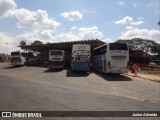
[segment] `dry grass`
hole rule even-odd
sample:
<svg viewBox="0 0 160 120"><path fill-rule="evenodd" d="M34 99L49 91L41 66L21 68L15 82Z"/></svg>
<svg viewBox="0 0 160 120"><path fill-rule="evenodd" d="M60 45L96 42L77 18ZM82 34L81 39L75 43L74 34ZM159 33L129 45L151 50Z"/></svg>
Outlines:
<svg viewBox="0 0 160 120"><path fill-rule="evenodd" d="M142 70L138 72L140 73L147 74L156 75L160 76L160 71L148 70Z"/></svg>

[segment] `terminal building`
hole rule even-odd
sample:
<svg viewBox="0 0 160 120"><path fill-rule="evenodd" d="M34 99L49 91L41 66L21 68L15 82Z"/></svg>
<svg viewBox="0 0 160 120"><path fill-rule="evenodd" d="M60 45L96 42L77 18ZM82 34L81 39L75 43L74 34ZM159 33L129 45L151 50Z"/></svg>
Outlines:
<svg viewBox="0 0 160 120"><path fill-rule="evenodd" d="M49 51L52 50L64 50L65 52L65 56L66 64L70 65L71 59L71 53L73 44L89 44L91 46L91 50L99 46L106 44L106 43L100 40L96 39L97 40L84 40L78 41L62 42L51 43L43 44L42 42L38 41L33 41L35 42L29 45L23 44L17 47L20 47L22 50L29 51L27 50L32 51L40 53L37 55L38 63L42 64L47 63L48 63L49 59ZM131 50L130 48L129 53L130 51L129 55L130 63L135 63L137 62L141 64L143 63L144 64L148 64L149 62L149 58L148 54L142 51L141 52L136 50Z"/></svg>
<svg viewBox="0 0 160 120"><path fill-rule="evenodd" d="M26 50L30 50L41 53L39 55L38 53L37 59L38 57L38 62L41 64L48 63L49 59L49 51L52 50L64 50L65 52L65 59L67 64L70 64L71 54L73 44L89 44L91 46L91 50L101 45L105 44L106 43L100 40L96 39L97 40L84 40L78 41L64 42L50 43L44 44L39 41L36 41L30 45L22 44L19 46L17 47L19 47L23 50L28 51Z"/></svg>

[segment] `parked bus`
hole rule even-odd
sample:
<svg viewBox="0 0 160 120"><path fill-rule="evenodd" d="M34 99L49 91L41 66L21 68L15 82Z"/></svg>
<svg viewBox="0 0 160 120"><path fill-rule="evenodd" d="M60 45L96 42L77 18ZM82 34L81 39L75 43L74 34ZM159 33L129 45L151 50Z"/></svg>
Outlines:
<svg viewBox="0 0 160 120"><path fill-rule="evenodd" d="M63 69L65 66L65 52L62 50L50 50L49 55L49 67L52 68L59 68Z"/></svg>
<svg viewBox="0 0 160 120"><path fill-rule="evenodd" d="M29 52L24 54L25 56L27 66L28 65L37 65L38 64L37 53L32 52Z"/></svg>
<svg viewBox="0 0 160 120"><path fill-rule="evenodd" d="M89 72L90 70L90 58L91 54L90 45L86 44L74 44L72 48L71 63L71 70L74 71L82 71Z"/></svg>
<svg viewBox="0 0 160 120"><path fill-rule="evenodd" d="M25 65L26 61L25 57L26 53L25 52L15 51L16 52L11 52L11 64L16 66L21 65Z"/></svg>
<svg viewBox="0 0 160 120"><path fill-rule="evenodd" d="M119 74L124 73L128 71L129 54L129 49L127 44L125 43L108 43L110 44L106 44L98 47L93 50L93 65L94 69L100 72L105 73L114 73Z"/></svg>

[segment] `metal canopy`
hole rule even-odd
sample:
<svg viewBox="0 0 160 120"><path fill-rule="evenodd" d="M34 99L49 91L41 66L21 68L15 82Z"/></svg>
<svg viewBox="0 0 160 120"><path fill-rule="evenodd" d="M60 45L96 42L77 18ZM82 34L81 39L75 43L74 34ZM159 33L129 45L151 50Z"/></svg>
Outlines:
<svg viewBox="0 0 160 120"><path fill-rule="evenodd" d="M92 49L101 45L105 44L106 43L100 40L96 39L97 40L85 40L81 41L83 40L79 41L64 42L51 43L43 44L25 45L17 46L20 47L22 48L20 49L27 49L41 51L45 49L47 50L54 49L65 49L63 50L67 49L71 49L73 44L87 44L91 45L91 47Z"/></svg>

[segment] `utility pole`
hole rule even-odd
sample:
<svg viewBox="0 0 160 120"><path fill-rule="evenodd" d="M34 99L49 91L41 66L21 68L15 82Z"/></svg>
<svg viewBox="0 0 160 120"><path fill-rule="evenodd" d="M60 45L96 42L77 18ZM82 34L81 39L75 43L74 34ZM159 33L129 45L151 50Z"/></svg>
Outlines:
<svg viewBox="0 0 160 120"><path fill-rule="evenodd" d="M4 43L6 44L6 56L7 54L7 47L8 43Z"/></svg>

